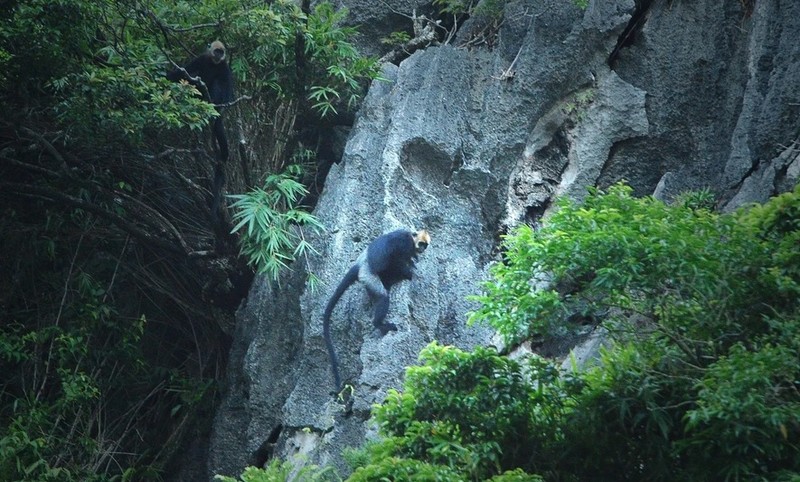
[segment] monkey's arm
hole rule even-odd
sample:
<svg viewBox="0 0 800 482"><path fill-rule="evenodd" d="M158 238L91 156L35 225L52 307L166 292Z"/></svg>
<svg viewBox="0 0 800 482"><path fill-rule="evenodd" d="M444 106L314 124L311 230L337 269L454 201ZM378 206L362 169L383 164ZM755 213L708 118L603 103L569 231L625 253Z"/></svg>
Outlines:
<svg viewBox="0 0 800 482"><path fill-rule="evenodd" d="M187 64L181 67L178 67L167 73L167 78L171 81L176 81L184 80L191 81L192 77L197 77L202 61L202 56L198 56Z"/></svg>

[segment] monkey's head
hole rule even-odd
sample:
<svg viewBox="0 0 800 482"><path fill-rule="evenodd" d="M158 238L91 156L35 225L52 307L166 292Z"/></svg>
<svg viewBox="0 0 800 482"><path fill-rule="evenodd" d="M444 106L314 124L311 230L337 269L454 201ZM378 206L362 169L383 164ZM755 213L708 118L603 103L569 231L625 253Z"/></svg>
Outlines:
<svg viewBox="0 0 800 482"><path fill-rule="evenodd" d="M431 239L429 234L425 229L420 230L413 236L415 249L417 253L421 253L425 251L429 244Z"/></svg>
<svg viewBox="0 0 800 482"><path fill-rule="evenodd" d="M210 44L209 49L209 53L214 64L218 64L224 60L226 56L226 50L224 45L220 40L216 40Z"/></svg>

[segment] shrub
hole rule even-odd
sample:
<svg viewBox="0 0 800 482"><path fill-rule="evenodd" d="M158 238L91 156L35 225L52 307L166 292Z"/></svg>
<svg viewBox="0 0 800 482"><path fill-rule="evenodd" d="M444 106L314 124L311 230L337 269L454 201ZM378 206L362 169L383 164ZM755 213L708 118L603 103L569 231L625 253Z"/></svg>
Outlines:
<svg viewBox="0 0 800 482"><path fill-rule="evenodd" d="M629 188L619 184L605 192L593 191L582 206L563 199L545 227L538 231L524 225L506 238L506 259L492 268L493 279L485 284L480 307L470 319L491 324L511 343L536 335L545 336L569 324L576 310L594 323L604 323L614 342L603 354L599 366L577 376L568 394L573 400L558 424L563 435L550 458L556 465L551 469L567 480L761 480L789 477L800 469L800 405L798 350L800 259L797 248L800 234L800 187L765 204L728 214L715 214L702 207L708 204L693 202L670 206L651 198L634 199ZM535 464L532 471L550 470Z"/></svg>
<svg viewBox="0 0 800 482"><path fill-rule="evenodd" d="M388 459L412 459L423 462L427 471L432 466L449 468L459 474L462 480L485 480L506 470L526 467L542 453L543 445L555 437L553 424L561 407L555 369L544 360L534 358L521 364L502 356L490 349L478 348L471 354L452 347L440 346L434 343L423 350L420 356L421 366L408 368L403 392L391 391L383 404L375 407L373 414L384 439L369 448L373 465L386 465Z"/></svg>
<svg viewBox="0 0 800 482"><path fill-rule="evenodd" d="M495 265L472 321L490 322L511 343L536 334L544 336L570 321L570 311L579 308L609 329L611 338L597 365L583 372L559 374L552 364L538 357L516 362L481 347L470 353L433 343L420 354L421 366L408 368L403 392L394 391L372 412L382 438L364 449L366 456L351 480L537 480L578 481L768 480L793 481L800 480L800 296L800 259L797 248L800 234L800 187L765 204L727 214L711 213L704 202L682 202L672 207L651 198L634 199L629 188L618 184L605 193L595 189L582 206L565 200L540 231L523 226L505 238L505 262Z"/></svg>
<svg viewBox="0 0 800 482"><path fill-rule="evenodd" d="M461 482L467 480L456 471L446 466L432 464L417 460L392 457L385 457L373 464L358 468L346 481L351 482L369 482L381 480L390 480L396 482Z"/></svg>
<svg viewBox="0 0 800 482"><path fill-rule="evenodd" d="M307 465L299 468L290 462L277 459L273 459L263 468L248 466L238 478L220 475L215 475L215 480L220 480L224 482L327 482L339 481L341 480L332 468L322 468L312 465Z"/></svg>
<svg viewBox="0 0 800 482"><path fill-rule="evenodd" d="M294 179L300 172L296 165L288 169L287 173L268 176L263 186L241 195L232 195L228 197L236 201L231 205L235 210L233 232L241 231L241 253L251 266L268 275L273 281L277 280L282 270L298 257L304 256L313 249L303 236L302 227L309 227L315 230L323 228L320 221L313 215L298 207L300 196L307 194L306 188Z"/></svg>

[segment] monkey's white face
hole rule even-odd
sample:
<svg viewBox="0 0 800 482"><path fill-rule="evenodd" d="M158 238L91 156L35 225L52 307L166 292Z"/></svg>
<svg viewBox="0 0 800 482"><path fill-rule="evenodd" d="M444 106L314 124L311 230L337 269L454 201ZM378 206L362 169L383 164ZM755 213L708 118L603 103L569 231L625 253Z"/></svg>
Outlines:
<svg viewBox="0 0 800 482"><path fill-rule="evenodd" d="M211 55L212 60L214 64L217 64L224 60L226 54L225 47L223 43L219 41L215 41L211 43L209 48Z"/></svg>
<svg viewBox="0 0 800 482"><path fill-rule="evenodd" d="M430 242L430 236L426 230L421 230L417 232L416 236L414 236L415 246L417 253L423 253L428 246Z"/></svg>

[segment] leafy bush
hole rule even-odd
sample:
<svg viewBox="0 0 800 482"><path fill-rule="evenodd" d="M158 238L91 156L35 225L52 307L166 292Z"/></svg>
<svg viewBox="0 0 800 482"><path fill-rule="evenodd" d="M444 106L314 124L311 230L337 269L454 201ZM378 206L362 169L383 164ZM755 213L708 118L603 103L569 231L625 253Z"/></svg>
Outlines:
<svg viewBox="0 0 800 482"><path fill-rule="evenodd" d="M421 366L408 368L403 392L391 391L382 405L374 407L373 416L385 438L367 449L372 458L371 464L357 470L351 480L371 480L363 474L392 474L393 480L412 480L398 474L420 473L413 480L485 480L506 470L526 467L542 453L544 444L554 437L552 422L557 419L561 407L558 387L554 384L556 373L552 366L536 357L522 364L496 354L493 350L479 348L470 354L452 347L440 346L434 343L425 348L420 355ZM423 464L419 465L409 462L398 466L398 460L412 459ZM460 475L452 479L451 471Z"/></svg>
<svg viewBox="0 0 800 482"><path fill-rule="evenodd" d="M66 306L54 324L32 331L16 321L0 328L0 369L9 375L0 392L0 421L0 479L20 481L108 481L119 465L138 465L125 471L128 476L152 474L146 462L145 451L122 453L121 447L136 447L144 434L131 430L138 418L157 420L157 415L150 411L162 403L173 409L172 416L179 419L192 410L208 386L183 384L195 394L194 400L181 407L173 398L163 399L153 392L150 399L140 400L135 394L142 383L162 384L177 393L176 379L170 380L154 372L145 359L139 344L145 325L144 317L137 320L122 319L105 300L108 295L94 280L78 276L76 289L81 297Z"/></svg>
<svg viewBox="0 0 800 482"><path fill-rule="evenodd" d="M515 469L492 477L489 481L492 482L543 482L544 479L541 476L528 474L520 469Z"/></svg>
<svg viewBox="0 0 800 482"><path fill-rule="evenodd" d="M316 112L323 116L336 112L339 105L350 109L359 98L367 82L378 77L380 67L375 59L361 56L349 40L356 33L354 28L341 26L347 14L347 9L335 9L330 2L318 2L309 13L303 12L296 2L288 0L278 0L249 7L231 16L230 35L240 53L232 62L232 70L255 91L265 91L285 99L296 98L305 99ZM264 71L266 75L253 75Z"/></svg>
<svg viewBox="0 0 800 482"><path fill-rule="evenodd" d="M357 468L353 474L346 480L350 482L370 482L378 480L390 480L396 482L410 482L414 481L429 482L458 482L466 480L461 474L447 466L437 465L422 461L403 458L385 457L373 464Z"/></svg>
<svg viewBox="0 0 800 482"><path fill-rule="evenodd" d="M0 163L0 250L14 255L0 257L0 304L5 318L0 330L0 372L7 375L0 389L0 480L159 480L187 438L205 436L215 400L213 387L227 362L228 338L225 331L254 274L239 258L228 217L210 212L210 191L221 167L225 174L225 190L237 194L243 257L271 275L310 249L298 227L317 227L316 221L296 205L305 192L294 176L277 175L305 145L318 145L319 116L349 108L377 73L376 61L361 57L348 41L353 29L340 27L344 13L323 2L304 12L300 2L219 0L214 2L143 0L132 2L77 0L11 0L0 11L0 97L5 108L0 147L4 161ZM237 102L221 111L232 147L230 161L219 166L205 126L218 115L217 109L200 99L194 86L166 81L166 72L196 56L215 37L225 41L236 80ZM305 158L313 167L315 153Z"/></svg>
<svg viewBox="0 0 800 482"><path fill-rule="evenodd" d="M332 468L320 468L313 465L308 465L297 469L290 461L283 462L278 459L273 459L263 468L259 468L250 466L245 468L244 472L238 478L220 475L215 475L215 480L220 480L224 482L321 482L337 481L341 480Z"/></svg>
<svg viewBox="0 0 800 482"><path fill-rule="evenodd" d="M421 355L422 366L408 369L404 393L392 392L373 414L384 438L366 449L372 459L355 474L370 470L392 480L397 460L435 480L437 470L456 470L459 480L511 479L535 480L534 472L560 481L797 480L800 475L800 298L800 260L797 249L800 233L800 187L763 205L720 216L706 209L707 203L683 202L671 207L651 198L635 199L627 186L617 185L605 193L595 190L581 206L565 200L540 231L523 226L506 238L505 261L491 268L494 279L486 283L472 321L489 322L511 343L536 335L547 336L570 323L576 310L593 323L602 323L612 337L597 366L584 372L560 375L548 362L535 358L523 365L479 348L473 354L431 344ZM707 199L705 194L684 199Z"/></svg>
<svg viewBox="0 0 800 482"><path fill-rule="evenodd" d="M607 327L614 342L603 354L599 366L575 377L566 393L572 401L558 424L563 435L549 458L553 466L534 465L531 471L557 473L562 480L760 480L787 478L800 471L800 367L798 363L800 262L797 249L800 233L800 187L765 204L726 215L714 214L695 202L669 206L651 198L632 199L630 188L618 184L605 193L593 191L582 206L563 199L545 227L538 231L524 225L506 239L506 260L492 268L493 280L485 283L480 306L470 319L491 324L511 343L536 335L548 335L570 324L578 310L583 318Z"/></svg>
<svg viewBox="0 0 800 482"><path fill-rule="evenodd" d="M251 265L267 275L273 280L277 280L280 273L289 263L313 250L309 243L303 238L302 227L310 227L316 230L321 229L322 225L316 217L297 207L300 197L308 193L305 187L294 179L300 172L298 166L288 168L287 173L268 176L262 188L255 189L245 194L228 196L236 201L231 205L235 210L233 232L241 231L241 253Z"/></svg>
<svg viewBox="0 0 800 482"><path fill-rule="evenodd" d="M696 403L684 416L687 437L677 444L678 453L697 464L699 469L692 472L717 474L725 479L744 480L791 466L797 470L800 456L797 452L797 431L800 427L800 398L796 394L800 371L797 355L800 351L800 319L782 324L780 340L761 340L749 348L742 344L735 345L728 353L710 366L707 372L694 387L698 396Z"/></svg>
<svg viewBox="0 0 800 482"><path fill-rule="evenodd" d="M63 99L55 108L59 121L68 128L70 135L85 138L91 137L104 145L110 144L140 146L148 131L175 130L186 127L192 130L200 130L219 114L212 105L199 99L186 84L172 83L161 77L159 71L148 70L140 66L127 67L123 66L107 67L89 66L85 72L72 74L53 81L52 85L59 96Z"/></svg>
<svg viewBox="0 0 800 482"><path fill-rule="evenodd" d="M729 293L744 293L755 290L766 296L770 291L767 286L752 285L767 259L770 246L754 241L756 234L751 224L742 223L734 216L719 216L705 210L669 206L652 198L632 199L630 188L618 184L605 195L596 191L580 206L563 199L545 227L536 232L529 226L522 226L506 240L506 262L493 265L493 280L484 284L485 295L475 297L483 306L471 315L471 322L484 321L496 328L510 343L538 334L547 334L570 323L574 307L579 306L585 318L600 318L607 313L627 314L638 313L657 320L659 329L672 333L680 331L690 338L707 339L710 333L727 326L728 320L718 318L721 313L752 309L751 316L755 323L766 308L762 305L752 306L746 298L728 296ZM711 347L702 342L696 347L683 347L688 351L696 348L702 351L691 355L694 359ZM729 346L737 337L731 335L718 342ZM695 323L695 317L708 314L703 323Z"/></svg>

